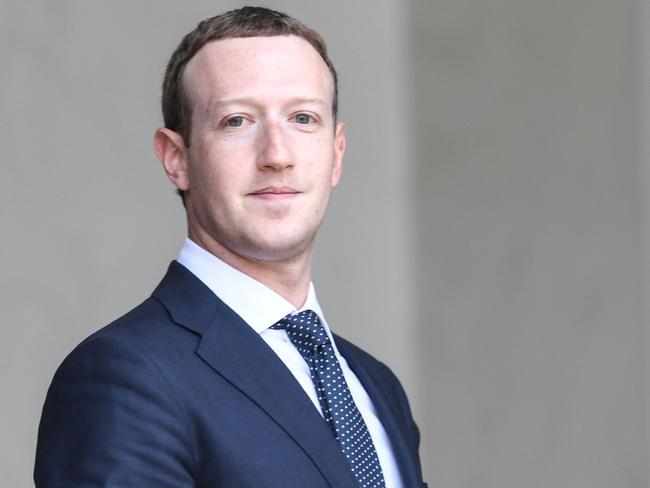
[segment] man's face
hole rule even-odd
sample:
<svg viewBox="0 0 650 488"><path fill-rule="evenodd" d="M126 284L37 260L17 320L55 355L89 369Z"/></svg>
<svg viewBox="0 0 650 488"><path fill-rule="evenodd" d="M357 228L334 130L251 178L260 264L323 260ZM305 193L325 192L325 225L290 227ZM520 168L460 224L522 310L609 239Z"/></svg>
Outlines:
<svg viewBox="0 0 650 488"><path fill-rule="evenodd" d="M278 261L289 260L309 252L316 232L324 216L331 190L339 181L345 141L342 124L335 125L332 110L333 80L325 63L310 44L296 36L227 39L211 42L202 48L189 62L184 73L184 86L192 105L191 140L185 153L186 179L175 183L180 187L185 186L190 235L200 241L211 240L240 256L252 261Z"/></svg>

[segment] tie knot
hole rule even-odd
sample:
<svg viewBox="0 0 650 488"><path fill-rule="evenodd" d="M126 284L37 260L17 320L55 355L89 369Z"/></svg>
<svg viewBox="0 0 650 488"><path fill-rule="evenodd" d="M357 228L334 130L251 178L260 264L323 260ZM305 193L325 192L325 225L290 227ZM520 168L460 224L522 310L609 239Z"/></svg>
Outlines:
<svg viewBox="0 0 650 488"><path fill-rule="evenodd" d="M288 315L272 326L271 329L285 329L290 339L294 345L301 353L304 356L309 354L318 346L329 342L329 338L317 314L311 310L306 310L294 315Z"/></svg>

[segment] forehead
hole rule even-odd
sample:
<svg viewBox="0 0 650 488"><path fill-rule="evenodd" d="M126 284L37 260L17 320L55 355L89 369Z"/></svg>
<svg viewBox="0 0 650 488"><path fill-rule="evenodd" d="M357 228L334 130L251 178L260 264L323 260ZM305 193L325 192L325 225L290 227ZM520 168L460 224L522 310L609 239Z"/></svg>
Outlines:
<svg viewBox="0 0 650 488"><path fill-rule="evenodd" d="M245 97L251 97L264 101L280 101L288 97L321 99L331 105L333 93L333 80L328 68L317 51L305 40L296 36L274 36L266 37L232 38L214 41L204 45L188 63L183 74L183 83L186 91L193 103L207 103L215 100Z"/></svg>

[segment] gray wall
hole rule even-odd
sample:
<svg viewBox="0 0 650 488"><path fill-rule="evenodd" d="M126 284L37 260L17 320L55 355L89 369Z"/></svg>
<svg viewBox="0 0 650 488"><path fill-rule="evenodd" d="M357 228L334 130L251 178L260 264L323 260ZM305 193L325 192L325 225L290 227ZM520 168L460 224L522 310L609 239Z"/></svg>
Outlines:
<svg viewBox="0 0 650 488"><path fill-rule="evenodd" d="M633 1L449 0L407 2L302 2L287 0L266 3L297 16L324 34L340 74L342 111L349 142L343 177L319 240L315 284L332 327L375 353L395 369L408 390L423 433L423 460L430 485L450 488L483 486L634 487L647 486L648 299L648 170L640 164L647 159L648 100L648 42L641 27L649 12ZM175 44L198 20L244 2L176 2L0 1L0 88L0 143L4 158L1 183L0 297L5 318L4 341L0 341L1 415L0 468L5 486L30 487L37 422L45 392L56 366L78 341L145 298L184 238L184 214L151 149L151 135L160 122L158 99L163 67Z"/></svg>
<svg viewBox="0 0 650 488"><path fill-rule="evenodd" d="M429 477L444 487L578 487L647 486L646 379L647 358L644 271L646 261L642 175L639 121L641 95L638 76L649 52L642 53L638 4L630 1L452 0L416 3L413 12L414 92L417 126L416 180L418 235L418 303L421 343L429 347L421 360L429 375L423 403L431 414L424 423Z"/></svg>

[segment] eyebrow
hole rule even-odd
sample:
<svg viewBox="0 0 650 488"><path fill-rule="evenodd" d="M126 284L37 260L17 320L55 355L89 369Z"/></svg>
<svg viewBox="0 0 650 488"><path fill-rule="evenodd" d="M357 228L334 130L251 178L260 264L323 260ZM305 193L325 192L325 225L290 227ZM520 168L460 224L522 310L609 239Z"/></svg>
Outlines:
<svg viewBox="0 0 650 488"><path fill-rule="evenodd" d="M234 97L232 98L222 98L214 100L207 104L206 109L206 113L214 113L220 106L237 104L250 105L254 106L259 105L259 101L257 99L250 97ZM296 97L288 100L287 105L302 104L313 104L320 105L326 109L329 105L325 100L317 97Z"/></svg>

